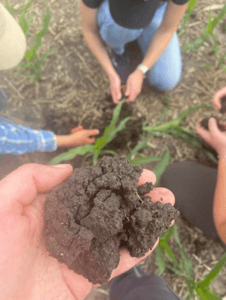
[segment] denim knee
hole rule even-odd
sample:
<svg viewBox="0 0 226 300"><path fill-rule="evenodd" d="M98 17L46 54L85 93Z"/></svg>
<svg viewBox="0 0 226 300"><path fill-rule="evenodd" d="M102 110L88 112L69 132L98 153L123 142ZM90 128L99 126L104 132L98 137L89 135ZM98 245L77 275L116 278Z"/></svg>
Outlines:
<svg viewBox="0 0 226 300"><path fill-rule="evenodd" d="M151 85L155 87L161 91L170 91L176 87L180 80L182 71L180 67L179 67L175 70L170 70L170 72L164 71L164 70L160 73L159 69L158 72L158 74L155 73L150 71L147 75L148 80L150 84Z"/></svg>

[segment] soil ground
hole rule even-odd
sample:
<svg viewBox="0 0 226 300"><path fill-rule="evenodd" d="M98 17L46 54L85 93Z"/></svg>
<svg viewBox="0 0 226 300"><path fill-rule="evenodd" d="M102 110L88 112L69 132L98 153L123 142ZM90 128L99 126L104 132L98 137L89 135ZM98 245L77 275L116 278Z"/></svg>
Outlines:
<svg viewBox="0 0 226 300"><path fill-rule="evenodd" d="M52 130L58 134L68 134L71 128L81 124L87 128L96 127L103 131L104 127L109 124L114 106L109 99L109 86L107 77L96 60L89 51L83 38L80 19L79 0L49 0L48 5L51 12L51 22L48 34L44 37L40 55L50 49L55 49L55 53L47 60L41 81L31 84L27 78L19 76L16 71L0 71L0 88L3 88L8 96L8 106L2 113L25 125L38 129L44 128ZM189 107L194 105L211 104L213 94L226 84L226 72L217 66L216 56L211 49L211 45L208 41L196 52L187 52L182 54L183 64L183 72L181 80L177 87L169 93L170 97L170 111L167 117L166 122L176 116ZM143 90L134 103L125 106L122 111L125 116L132 115L133 126L128 126L121 137L124 145L122 149L120 139L111 146L118 148L118 153L123 156L130 151L139 136L142 121L151 118L150 125L156 124L165 105L165 95L150 89L144 84ZM222 254L224 250L220 244L211 240L181 217L177 222L182 243L193 263L196 281L204 277ZM192 160L210 166L215 166L202 153L169 136L162 138L152 138L149 143L149 148L145 149L141 155L162 155L167 147L169 147L171 157L177 161ZM212 16L216 16L223 5L225 0L209 0L207 5L205 0L198 0L198 4L186 28L185 34L180 39L181 46L188 42L194 40L197 35L201 35L208 21L208 12L212 10ZM6 155L0 157L1 168L0 179L20 165L29 162L46 163L65 148L52 153L37 153L18 156ZM41 28L43 17L45 13L45 6L43 0L36 0L30 10L35 12L33 24L31 28L31 36ZM173 288L182 298L186 293L186 286L182 279L167 270L162 276ZM226 297L226 266L212 285L212 289L222 297ZM195 123L200 116L208 117L214 113L210 110L202 109L191 114L183 123L190 129L195 130ZM226 35L222 23L215 30L220 53L225 54ZM153 254L140 264L148 274L158 272L155 263L155 255ZM94 291L86 298L96 300L109 299L108 294L110 283L101 290ZM26 1L10 0L10 5L16 8L22 7ZM81 157L72 162L74 167L81 165ZM138 64L139 60L133 60L134 64ZM130 57L135 57L132 51Z"/></svg>

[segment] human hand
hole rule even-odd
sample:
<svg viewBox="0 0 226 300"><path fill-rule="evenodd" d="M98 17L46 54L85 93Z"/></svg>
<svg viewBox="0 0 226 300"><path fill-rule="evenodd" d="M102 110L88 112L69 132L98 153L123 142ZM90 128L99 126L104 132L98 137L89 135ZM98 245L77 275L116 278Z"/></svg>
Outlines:
<svg viewBox="0 0 226 300"><path fill-rule="evenodd" d="M69 165L51 166L46 166L31 164L22 166L8 176L0 182L0 199L4 199L0 204L0 278L1 300L17 299L18 300L56 299L81 300L96 286L92 284L82 276L68 269L66 265L62 264L54 258L48 255L45 244L44 231L44 204L47 193L71 174L73 168ZM128 270L151 253L158 243L158 240L152 250L147 253L143 258L132 258L126 250L121 250L121 258L118 266L112 273L111 278L115 277ZM156 188L148 194L154 202L162 200L161 202L174 204L175 201L173 193L164 188ZM137 185L141 185L148 181L154 184L156 180L154 173L148 170L144 170Z"/></svg>
<svg viewBox="0 0 226 300"><path fill-rule="evenodd" d="M80 131L84 129L82 125L78 125L78 126L71 129L70 133L72 134L76 132Z"/></svg>
<svg viewBox="0 0 226 300"><path fill-rule="evenodd" d="M59 146L66 147L71 147L89 144L91 144L95 142L95 138L93 136L97 135L99 134L99 130L95 129L82 129L84 128L80 125L77 127L72 129L70 135L58 136L56 136L57 144L58 148Z"/></svg>
<svg viewBox="0 0 226 300"><path fill-rule="evenodd" d="M74 299L65 282L63 281L59 263L49 255L46 249L44 235L44 205L46 194L70 175L72 171L72 166L68 165L52 166L48 166L33 164L28 164L19 168L0 181L0 281L1 300L11 300L15 299L19 300L58 299L59 295L64 299Z"/></svg>
<svg viewBox="0 0 226 300"><path fill-rule="evenodd" d="M141 91L144 77L143 73L139 70L136 69L128 78L126 86L126 90L125 95L126 96L128 97L127 102L133 102L140 93Z"/></svg>
<svg viewBox="0 0 226 300"><path fill-rule="evenodd" d="M109 76L110 87L111 93L112 98L114 103L117 104L119 103L122 97L121 88L121 81L119 75L115 72L110 75Z"/></svg>
<svg viewBox="0 0 226 300"><path fill-rule="evenodd" d="M201 119L200 118L196 124L196 130L198 133L203 139L206 142L215 149L219 156L220 155L222 157L226 155L226 136L224 132L220 131L217 125L216 119L214 118L210 118L208 124L208 126L209 130L205 130L200 124L200 122L203 120Z"/></svg>
<svg viewBox="0 0 226 300"><path fill-rule="evenodd" d="M218 111L216 112L220 112L222 106L221 103L221 98L225 96L226 96L226 86L224 87L215 93L213 97L213 105L214 105L216 110Z"/></svg>

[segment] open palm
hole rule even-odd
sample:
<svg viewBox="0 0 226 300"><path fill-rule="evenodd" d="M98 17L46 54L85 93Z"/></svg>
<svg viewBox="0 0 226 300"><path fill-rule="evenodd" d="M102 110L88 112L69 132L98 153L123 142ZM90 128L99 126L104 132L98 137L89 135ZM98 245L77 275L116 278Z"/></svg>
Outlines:
<svg viewBox="0 0 226 300"><path fill-rule="evenodd" d="M59 262L54 258L50 256L45 246L44 225L44 204L47 194L57 185L68 177L72 171L71 165L49 166L30 164L21 167L10 174L0 182L0 282L1 300L18 299L16 300L37 299L43 300L60 299L83 299L91 290L95 286L82 276L67 268L67 266ZM119 266L112 273L112 278L128 270L144 258L132 258L126 250L122 250ZM174 205L174 196L169 190L161 188L157 188L149 193L153 201L157 201L163 198L164 203L168 202ZM156 179L154 173L145 169L140 178L138 185L143 184L148 181L154 183ZM151 251L144 256L150 255Z"/></svg>

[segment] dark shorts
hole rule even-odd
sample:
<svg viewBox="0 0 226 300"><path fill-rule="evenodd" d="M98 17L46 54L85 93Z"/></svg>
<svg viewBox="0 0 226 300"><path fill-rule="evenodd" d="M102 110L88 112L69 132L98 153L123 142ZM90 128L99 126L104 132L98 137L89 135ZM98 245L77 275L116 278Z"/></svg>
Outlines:
<svg viewBox="0 0 226 300"><path fill-rule="evenodd" d="M195 162L187 161L183 162L177 162L168 166L161 179L161 186L165 187L172 191L175 197L175 207L177 207L184 217L194 225L199 228L212 239L219 239L214 223L213 216L213 202L217 176L217 169L204 166Z"/></svg>
<svg viewBox="0 0 226 300"><path fill-rule="evenodd" d="M115 278L112 284L110 292L110 300L180 300L180 299L167 284L164 280L156 275L148 275L146 274L139 278L136 275L132 267L130 270Z"/></svg>

